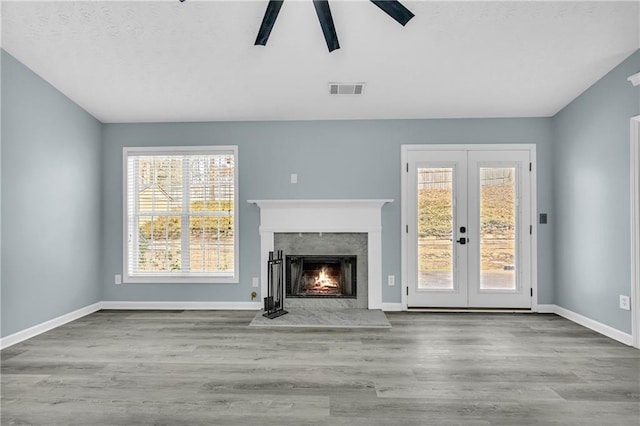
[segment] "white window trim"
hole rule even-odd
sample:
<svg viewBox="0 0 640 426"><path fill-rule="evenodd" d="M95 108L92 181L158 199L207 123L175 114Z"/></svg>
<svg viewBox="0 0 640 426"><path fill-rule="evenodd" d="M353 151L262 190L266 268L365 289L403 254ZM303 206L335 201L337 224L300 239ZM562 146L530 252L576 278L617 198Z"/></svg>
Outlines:
<svg viewBox="0 0 640 426"><path fill-rule="evenodd" d="M177 283L181 284L194 283L239 283L239 227L238 206L239 192L238 178L239 174L238 145L207 145L205 146L175 146L159 147L155 146L145 147L123 147L123 222L123 283ZM234 219L233 223L234 229L233 235L234 241L234 264L233 273L216 273L200 274L196 273L184 274L174 274L170 276L163 274L146 274L142 276L130 276L128 266L128 214L127 210L128 184L128 169L127 160L130 154L141 155L192 155L197 153L208 154L218 154L223 151L233 152L234 158Z"/></svg>

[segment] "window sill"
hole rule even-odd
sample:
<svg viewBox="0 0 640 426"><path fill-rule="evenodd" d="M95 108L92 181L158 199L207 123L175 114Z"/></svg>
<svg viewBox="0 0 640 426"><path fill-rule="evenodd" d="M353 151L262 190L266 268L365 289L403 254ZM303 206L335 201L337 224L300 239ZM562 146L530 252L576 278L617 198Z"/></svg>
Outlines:
<svg viewBox="0 0 640 426"><path fill-rule="evenodd" d="M129 276L125 275L123 278L123 283L128 284L211 284L237 284L239 281L237 275L229 275L219 274L221 275L209 276L200 276L196 275L188 276L173 276L159 275Z"/></svg>

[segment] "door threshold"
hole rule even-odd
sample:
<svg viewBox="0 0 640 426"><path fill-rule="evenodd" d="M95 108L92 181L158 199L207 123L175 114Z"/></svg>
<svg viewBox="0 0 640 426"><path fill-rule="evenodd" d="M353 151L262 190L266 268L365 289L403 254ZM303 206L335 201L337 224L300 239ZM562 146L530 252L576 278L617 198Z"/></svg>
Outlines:
<svg viewBox="0 0 640 426"><path fill-rule="evenodd" d="M444 307L408 307L407 310L409 312L439 312L462 313L466 312L483 313L533 313L534 311L530 308L466 308Z"/></svg>

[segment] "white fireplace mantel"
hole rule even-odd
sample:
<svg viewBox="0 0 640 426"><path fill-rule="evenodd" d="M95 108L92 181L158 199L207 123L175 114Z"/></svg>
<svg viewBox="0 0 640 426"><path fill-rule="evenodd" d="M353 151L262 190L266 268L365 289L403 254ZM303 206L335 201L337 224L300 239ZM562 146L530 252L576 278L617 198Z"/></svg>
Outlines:
<svg viewBox="0 0 640 426"><path fill-rule="evenodd" d="M381 234L382 228L381 211L383 204L393 202L393 199L355 199L301 200L288 199L290 200L248 200L248 202L258 205L260 209L261 264L261 292L263 296L267 294L267 267L268 253L274 250L274 233L281 232L331 232L335 233L346 232L359 232L368 233L368 309L382 309L382 245Z"/></svg>

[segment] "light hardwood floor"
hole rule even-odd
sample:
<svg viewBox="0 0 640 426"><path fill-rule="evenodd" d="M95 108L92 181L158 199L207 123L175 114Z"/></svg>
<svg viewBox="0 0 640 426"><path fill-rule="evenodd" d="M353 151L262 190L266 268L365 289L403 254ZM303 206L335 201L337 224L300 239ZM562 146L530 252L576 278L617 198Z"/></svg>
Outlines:
<svg viewBox="0 0 640 426"><path fill-rule="evenodd" d="M1 402L1 425L22 424L71 425L404 425L517 425L524 424L587 425L640 425L640 352L554 315L500 314L388 313L392 330L348 329L270 329L247 327L256 312L208 311L100 311L2 351Z"/></svg>

